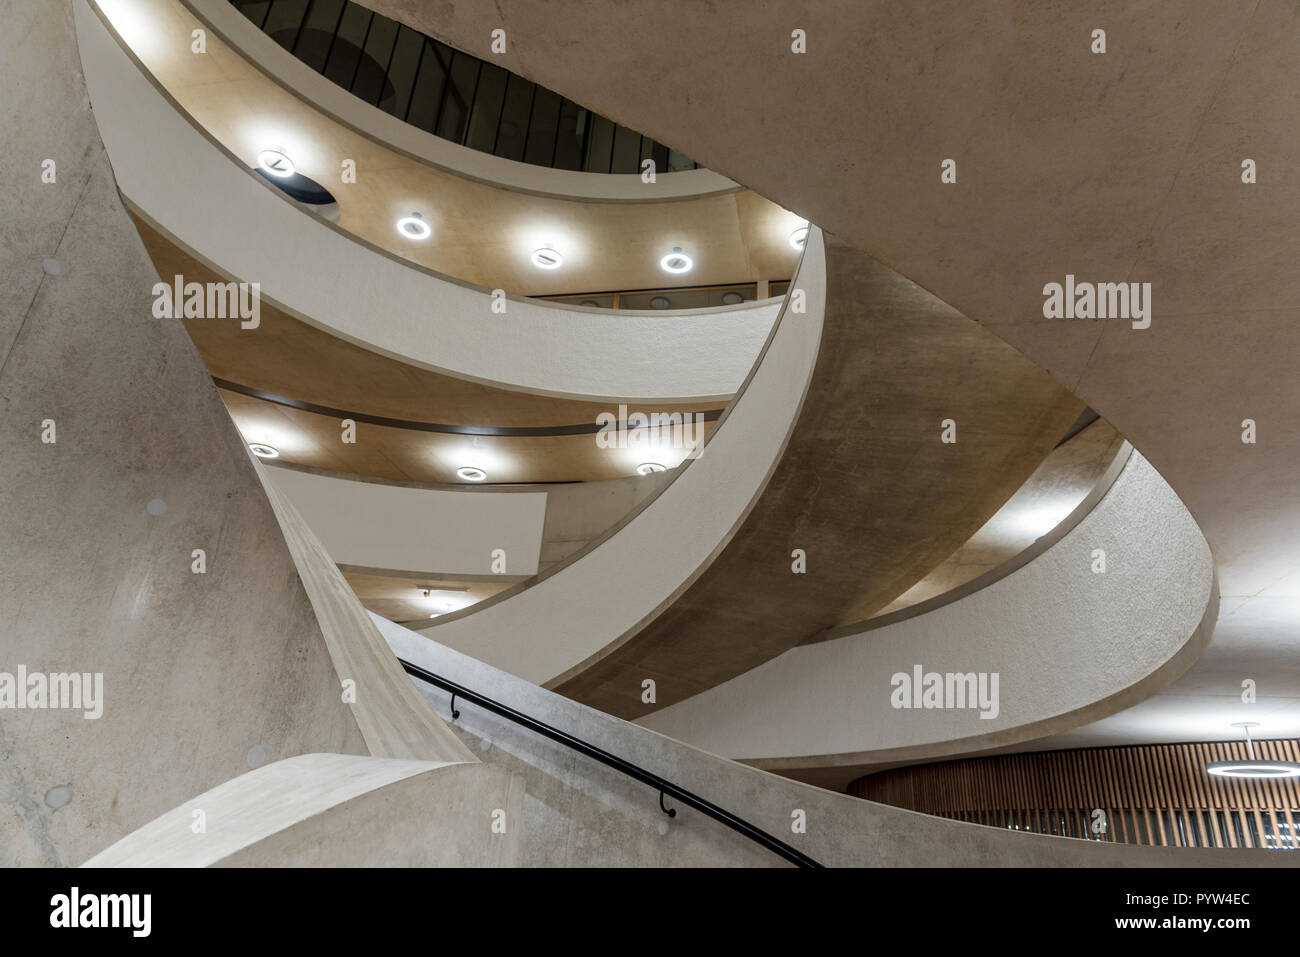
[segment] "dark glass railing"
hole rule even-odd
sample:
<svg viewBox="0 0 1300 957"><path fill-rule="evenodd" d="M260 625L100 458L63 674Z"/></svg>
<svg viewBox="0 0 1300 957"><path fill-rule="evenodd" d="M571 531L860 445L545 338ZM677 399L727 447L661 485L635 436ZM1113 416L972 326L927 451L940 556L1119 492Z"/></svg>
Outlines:
<svg viewBox="0 0 1300 957"><path fill-rule="evenodd" d="M657 172L693 169L697 165L689 158L496 65L450 47L348 0L229 0L247 19L304 63L361 99L422 130L482 152L543 167L602 173L639 173L644 159L653 159Z"/></svg>

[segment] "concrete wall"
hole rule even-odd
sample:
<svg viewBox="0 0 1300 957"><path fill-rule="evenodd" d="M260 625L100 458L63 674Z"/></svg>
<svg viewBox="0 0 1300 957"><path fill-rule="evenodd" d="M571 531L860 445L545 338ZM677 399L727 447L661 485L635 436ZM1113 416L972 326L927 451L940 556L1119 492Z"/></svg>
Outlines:
<svg viewBox="0 0 1300 957"><path fill-rule="evenodd" d="M380 354L467 379L534 393L597 400L715 400L731 397L747 375L781 306L777 300L674 314L572 308L526 299L509 299L505 315L492 312L491 291L448 279L366 244L340 228L282 201L281 194L195 127L150 80L85 0L78 0L78 33L90 94L121 191L148 221L226 277L261 284L261 295L295 317Z"/></svg>
<svg viewBox="0 0 1300 957"><path fill-rule="evenodd" d="M557 680L610 652L673 601L718 554L753 505L785 448L818 354L825 303L825 253L820 231L812 230L794 284L806 293L806 312L780 319L749 381L710 434L699 458L687 461L669 484L609 537L535 583L502 593L466 612L447 614L423 631L438 640L537 683Z"/></svg>
<svg viewBox="0 0 1300 957"><path fill-rule="evenodd" d="M601 481L548 486L545 523L542 535L539 572L554 567L601 537L605 532L630 513L642 502L658 492L675 478L677 472L671 470L644 476L629 476Z"/></svg>
<svg viewBox="0 0 1300 957"><path fill-rule="evenodd" d="M828 866L1296 866L1298 856L1259 850L1163 848L1101 843L1016 832L933 817L818 788L722 758L566 699L379 618L376 623L397 655L606 750L683 787L754 824ZM592 760L564 754L535 735L528 735L457 699L462 716L454 725L485 762L498 762L526 779L520 863L618 865L730 862L782 864L781 859L743 847L746 841L700 813L684 808L666 825L654 790L622 780ZM424 692L441 714L448 715L448 695L424 685ZM792 831L795 811L804 812L806 833Z"/></svg>
<svg viewBox="0 0 1300 957"><path fill-rule="evenodd" d="M23 0L6 4L0 52L7 88L0 114L1 163L8 188L0 200L0 501L0 621L0 671L103 673L103 716L88 721L80 710L0 710L0 864L74 864L187 798L261 764L309 751L365 754L366 743L351 710L340 699L339 680L308 599L240 439L181 324L152 318L150 289L157 277L118 196L82 82L69 3ZM41 183L44 159L55 160L56 183ZM194 548L206 551L206 573L192 572ZM45 419L54 420L56 443L40 440Z"/></svg>
<svg viewBox="0 0 1300 957"><path fill-rule="evenodd" d="M337 564L438 574L492 576L492 550L505 549L510 576L528 576L536 573L548 503L548 492L482 491L402 487L327 476L268 465L263 473L293 504Z"/></svg>
<svg viewBox="0 0 1300 957"><path fill-rule="evenodd" d="M1133 453L1105 497L1061 540L1009 574L957 600L905 620L794 649L730 681L643 718L643 725L717 753L744 760L764 759L765 767L807 767L929 758L1023 741L1088 722L1122 709L1176 678L1207 644L1218 609L1212 555L1198 527L1172 490L1140 455ZM895 708L893 675L912 675L917 664L926 672L998 674L997 710L972 708ZM1105 551L1105 571L1097 573L1095 549Z"/></svg>
<svg viewBox="0 0 1300 957"><path fill-rule="evenodd" d="M146 825L86 862L90 867L315 866L510 866L516 862L523 782L505 771L477 763L453 764L310 753L246 773L187 802ZM494 811L504 830L493 831Z"/></svg>

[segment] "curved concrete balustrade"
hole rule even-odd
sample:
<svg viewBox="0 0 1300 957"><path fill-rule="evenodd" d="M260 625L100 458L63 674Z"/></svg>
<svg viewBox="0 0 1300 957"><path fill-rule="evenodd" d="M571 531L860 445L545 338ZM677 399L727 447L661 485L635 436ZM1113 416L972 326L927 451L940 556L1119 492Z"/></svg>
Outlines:
<svg viewBox="0 0 1300 957"><path fill-rule="evenodd" d="M451 646L538 684L558 680L607 655L675 599L724 547L762 491L782 453L800 409L818 353L826 299L825 248L820 231L813 228L792 287L804 291L806 311L798 314L782 313L749 380L709 436L700 456L684 464L679 475L608 535L529 585L503 593L462 613L443 616L425 632Z"/></svg>
<svg viewBox="0 0 1300 957"><path fill-rule="evenodd" d="M583 201L641 203L705 196L739 190L742 186L705 168L658 173L652 189L648 191L639 174L603 174L551 168L511 160L466 147L422 130L362 100L290 54L226 0L181 0L204 24L289 91L363 135L421 161L474 180L510 190Z"/></svg>
<svg viewBox="0 0 1300 957"><path fill-rule="evenodd" d="M17 185L0 197L0 337L0 459L1 671L87 675L80 707L0 708L0 864L71 865L192 796L260 764L307 752L366 753L368 743L357 717L340 698L340 677L246 451L181 325L152 318L147 299L156 275L119 199L79 73L71 7L66 3L28 2L8 5L0 49L8 86L0 123L5 180ZM56 162L57 182L44 184L29 174L47 158Z"/></svg>
<svg viewBox="0 0 1300 957"><path fill-rule="evenodd" d="M504 834L492 833L493 810L503 811L508 825L519 817L523 782L505 771L477 763L454 764L329 754L309 754L283 760L240 776L190 800L145 825L88 860L85 867L326 866L512 866L516 861L516 830L508 826Z"/></svg>
<svg viewBox="0 0 1300 957"><path fill-rule="evenodd" d="M403 673L384 651L383 640L334 561L280 489L265 479L265 467L258 465L262 483L316 616L326 645L340 680L338 688L329 690L328 697L346 703L351 709L372 756L442 762L474 762L474 756L461 746L447 726L418 697L411 694Z"/></svg>
<svg viewBox="0 0 1300 957"><path fill-rule="evenodd" d="M1030 560L985 586L918 615L910 608L901 620L870 624L854 633L792 650L728 682L641 719L643 725L717 753L787 772L818 769L817 782L841 786L871 764L928 759L1021 742L1109 715L1147 697L1186 670L1208 642L1219 607L1211 552L1191 515L1147 461L1134 452L1109 490L1080 522ZM921 707L919 667L921 674L988 674L978 702L963 695L936 698L937 707Z"/></svg>
<svg viewBox="0 0 1300 957"><path fill-rule="evenodd" d="M669 3L647 31L635 5L562 7L534 0L432 7L395 0L365 0L366 5L456 46L471 43L500 25L516 39L501 65L628 124L806 216L847 243L877 257L1006 340L1056 377L1125 435L1160 471L1190 510L1214 551L1224 600L1213 643L1186 676L1145 703L1051 744L1055 747L1237 738L1232 721L1265 720L1263 732L1276 738L1300 735L1300 429L1294 366L1300 347L1300 279L1294 269L1300 184L1284 167L1300 150L1293 108L1300 88L1294 62L1300 11L1287 3L1135 5L1114 0L1088 5L931 5L906 11L881 1L811 5L800 12L809 52L791 55L789 18L778 5ZM1086 282L1151 282L1152 324L1043 318L1044 286L1070 274ZM733 39L737 17L771 41L769 56ZM1106 55L1091 52L1091 31L1101 25L1113 41ZM769 115L788 118L786 136L771 140ZM1242 703L1242 681L1257 682L1257 704ZM1258 162L1257 183L1242 182L1245 160ZM844 124L844 103L860 104L856 123ZM954 161L956 183L941 181L941 163ZM1255 443L1242 442L1247 418L1258 427Z"/></svg>
<svg viewBox="0 0 1300 957"><path fill-rule="evenodd" d="M720 757L572 701L379 618L375 620L396 655L605 750L693 792L788 843L827 866L1164 866L1295 866L1296 856L1267 851L1131 846L1029 834L934 817L825 790ZM519 862L595 866L713 864L780 865L783 861L691 809L679 806L677 817L666 823L652 790L458 699L460 734L487 761L512 771L525 779ZM448 694L422 684L424 693L441 713L448 713ZM803 811L807 832L795 833L791 825Z"/></svg>
<svg viewBox="0 0 1300 957"><path fill-rule="evenodd" d="M508 297L504 315L493 312L491 291L461 283L412 265L284 202L279 193L198 129L152 81L88 0L76 0L79 46L96 117L121 191L143 219L225 277L260 283L262 296L295 317L380 354L465 379L538 394L606 401L634 400L714 401L731 397L749 372L781 305L773 300L666 315L660 312L608 311Z"/></svg>
<svg viewBox="0 0 1300 957"><path fill-rule="evenodd" d="M604 659L550 687L622 718L640 716L724 682L839 624L862 620L892 601L943 562L1007 501L1047 456L1082 410L1081 405L1046 374L923 290L886 267L833 239L826 241L826 314L819 358L788 445L761 495L715 560L665 612ZM645 700L643 681L655 680L655 701ZM951 421L955 442L942 440Z"/></svg>
<svg viewBox="0 0 1300 957"><path fill-rule="evenodd" d="M336 564L348 566L452 576L494 576L493 552L502 550L510 580L536 575L548 505L546 491L415 488L364 482L267 465L262 473L293 505Z"/></svg>

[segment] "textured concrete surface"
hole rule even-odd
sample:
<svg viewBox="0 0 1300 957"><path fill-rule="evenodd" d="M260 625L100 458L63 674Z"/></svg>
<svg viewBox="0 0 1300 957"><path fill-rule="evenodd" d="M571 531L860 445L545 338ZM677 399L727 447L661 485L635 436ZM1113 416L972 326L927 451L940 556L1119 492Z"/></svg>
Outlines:
<svg viewBox="0 0 1300 957"><path fill-rule="evenodd" d="M1118 712L1167 685L1195 661L1208 641L1218 605L1210 547L1183 505L1150 465L1134 452L1108 492L1077 526L1021 567L957 600L907 619L796 648L719 686L641 719L642 725L711 751L840 789L867 765L931 759L1023 742ZM910 681L917 665L924 673L997 674L998 685L989 709L968 700L943 708L895 707L893 676L902 673ZM1106 572L1096 573L1094 549L1106 551Z"/></svg>
<svg viewBox="0 0 1300 957"><path fill-rule="evenodd" d="M1046 373L909 281L835 240L827 239L827 312L817 364L787 448L764 491L724 549L676 602L617 651L555 688L576 699L622 717L640 716L705 690L760 665L826 628L869 617L935 568L999 509L1059 441L1083 407ZM642 702L642 681L656 680L657 703ZM807 573L792 572L793 549L806 552ZM942 422L956 421L956 443L941 442Z"/></svg>
<svg viewBox="0 0 1300 957"><path fill-rule="evenodd" d="M1300 350L1300 280L1292 266L1300 246L1300 181L1290 173L1290 158L1300 154L1300 76L1294 69L1300 10L1285 0L1230 5L1209 0L1156 4L933 0L918 6L874 0L836 0L800 7L729 0L703 5L683 0L648 5L501 0L495 3L364 0L370 6L468 51L479 51L497 26L514 38L500 64L692 156L891 266L1028 355L1113 424L1169 481L1203 529L1216 557L1223 598L1215 639L1197 664L1164 694L1059 747L1134 741L1221 740L1237 735L1230 724L1269 712L1268 734L1300 735L1300 443L1300 398L1293 369ZM1128 322L1044 319L1042 288L1071 272L1082 280L1152 282L1154 311L1149 329L1133 329ZM1241 702L1241 682L1257 680L1259 707ZM940 164L949 157L957 162L957 182L942 184ZM806 30L807 54L791 54L791 30ZM1240 441L1247 417L1259 424L1257 444ZM1091 52L1095 28L1107 30L1107 53ZM1242 162L1258 163L1257 184L1242 183Z"/></svg>
<svg viewBox="0 0 1300 957"><path fill-rule="evenodd" d="M646 500L605 536L526 586L512 589L482 603L469 615L446 615L426 630L439 640L537 683L557 682L607 654L675 599L712 559L737 528L766 483L787 442L788 432L797 415L819 351L825 300L825 251L821 231L812 229L795 280L806 296L804 313L783 313L750 378L710 434L702 453L685 464L655 498ZM639 454L636 442L618 452ZM671 431L659 443L672 445Z"/></svg>
<svg viewBox="0 0 1300 957"><path fill-rule="evenodd" d="M0 118L7 189L0 203L3 309L0 317L0 566L0 671L103 672L103 715L87 721L80 710L0 710L0 864L73 864L176 804L257 765L308 751L366 753L365 741L339 690L339 681L310 605L244 448L181 325L151 317L151 288L157 278L120 202L82 85L69 4L25 0L4 4L0 55L7 86ZM57 182L41 184L41 161L56 160ZM195 548L206 551L206 574L191 572ZM54 419L56 443L41 442L44 419ZM58 261L54 273L42 270L45 259Z"/></svg>
<svg viewBox="0 0 1300 957"><path fill-rule="evenodd" d="M461 746L445 723L436 717L421 698L411 693L402 668L392 657L366 611L333 560L281 490L266 479L267 467L258 465L259 474L317 618L325 644L339 676L353 714L364 737L371 756L443 762L474 761L473 755Z"/></svg>
<svg viewBox="0 0 1300 957"><path fill-rule="evenodd" d="M502 770L477 763L453 764L327 754L311 754L286 759L243 775L198 796L144 826L85 863L92 867L310 866L363 867L386 866L512 866L518 843L523 782ZM500 831L493 831L495 811Z"/></svg>
<svg viewBox="0 0 1300 957"><path fill-rule="evenodd" d="M557 695L383 620L375 621L397 655L602 748L675 783L754 824L828 866L1161 866L1166 867L1297 866L1300 856L1265 851L1127 846L1016 832L928 816L814 787L719 757ZM520 863L610 865L701 863L719 859L762 864L746 840L696 812L681 808L663 835L656 791L616 780L604 768L587 759L571 760L534 735L532 740L458 699L462 717L456 724L486 763L498 763L526 779ZM447 695L425 687L441 714L447 714ZM803 811L807 831L795 833L796 811ZM768 853L768 864L784 863ZM559 786L581 790L577 796Z"/></svg>

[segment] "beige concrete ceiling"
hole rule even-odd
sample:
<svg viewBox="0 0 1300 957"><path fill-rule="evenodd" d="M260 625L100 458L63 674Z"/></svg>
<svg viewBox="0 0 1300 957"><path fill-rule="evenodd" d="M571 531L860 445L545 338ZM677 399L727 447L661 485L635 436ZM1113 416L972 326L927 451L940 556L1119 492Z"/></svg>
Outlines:
<svg viewBox="0 0 1300 957"><path fill-rule="evenodd" d="M873 616L877 617L899 611L943 594L969 582L1007 562L1049 532L1086 498L1102 477L1123 445L1124 440L1115 429L1103 420L1097 420L1053 450L1034 472L997 513L938 567Z"/></svg>
<svg viewBox="0 0 1300 957"><path fill-rule="evenodd" d="M430 576L381 574L359 570L343 569L344 577L365 608L392 621L427 624L431 617L474 604L510 587L509 582L442 579Z"/></svg>
<svg viewBox="0 0 1300 957"><path fill-rule="evenodd" d="M353 131L292 94L208 30L206 55L191 53L191 31L203 25L177 0L119 0L105 3L106 13L147 69L198 126L251 167L261 149L277 146L289 152L299 171L322 184L338 198L341 227L386 250L454 278L519 295L542 295L789 279L798 259L787 238L802 219L747 191L660 203L602 203L559 200L486 185L430 166ZM418 210L434 227L433 238L416 244L395 232L396 219ZM679 245L696 261L692 272L677 277L660 269L660 257ZM529 262L531 251L551 242L566 258L559 270L540 270ZM342 184L340 172L345 158L356 161L356 183Z"/></svg>
<svg viewBox="0 0 1300 957"><path fill-rule="evenodd" d="M1299 182L1289 171L1300 151L1299 9L1291 2L1063 3L837 0L791 8L742 2L566 5L524 0L432 6L404 0L366 0L366 5L462 48L498 25L517 38L502 65L665 143L805 216L922 285L1032 358L1122 431L1185 501L1213 548L1220 578L1221 613L1212 645L1187 675L1146 702L1054 746L1229 738L1231 721L1269 718L1263 734L1300 734L1300 432L1300 393L1294 374L1300 353ZM1085 281L1152 282L1152 325L1043 318L1043 286L1070 273ZM1259 681L1254 710L1240 699L1243 679ZM793 28L806 30L807 53L790 52ZM957 163L957 182L941 183L941 162ZM1255 444L1241 441L1247 417L1260 427ZM1106 30L1107 52L1093 53L1093 30ZM1242 182L1242 163L1257 163L1257 183Z"/></svg>
<svg viewBox="0 0 1300 957"><path fill-rule="evenodd" d="M357 476L431 484L465 484L455 473L462 466L475 466L488 472L487 484L516 484L593 481L631 476L642 461L656 461L672 469L685 460L685 450L665 447L647 457L634 449L600 448L594 434L530 436L492 436L449 434L358 422L353 443L343 443L341 419L222 389L220 394L245 441L272 445L287 463ZM708 421L702 426L705 435L712 426Z"/></svg>

